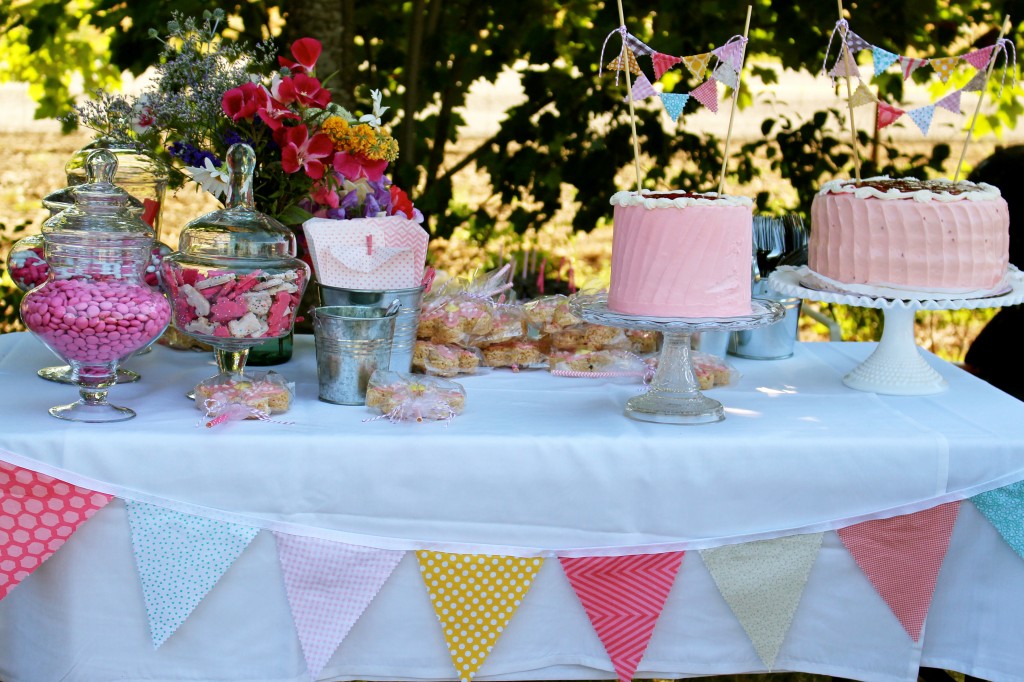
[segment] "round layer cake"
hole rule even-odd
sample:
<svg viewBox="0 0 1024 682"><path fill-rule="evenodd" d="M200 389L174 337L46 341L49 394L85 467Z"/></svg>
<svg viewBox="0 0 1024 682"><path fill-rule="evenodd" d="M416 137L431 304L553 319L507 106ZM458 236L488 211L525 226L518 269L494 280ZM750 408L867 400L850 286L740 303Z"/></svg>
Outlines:
<svg viewBox="0 0 1024 682"><path fill-rule="evenodd" d="M751 314L752 201L748 198L683 192L623 191L613 195L614 219L612 262L608 306L611 311L634 315L681 318L732 317Z"/></svg>
<svg viewBox="0 0 1024 682"><path fill-rule="evenodd" d="M862 181L840 180L826 183L812 203L808 264L813 271L836 282L942 294L982 293L998 287L1007 273L1009 234L1008 206L996 187L964 181L955 184L945 180L927 181L881 177Z"/></svg>

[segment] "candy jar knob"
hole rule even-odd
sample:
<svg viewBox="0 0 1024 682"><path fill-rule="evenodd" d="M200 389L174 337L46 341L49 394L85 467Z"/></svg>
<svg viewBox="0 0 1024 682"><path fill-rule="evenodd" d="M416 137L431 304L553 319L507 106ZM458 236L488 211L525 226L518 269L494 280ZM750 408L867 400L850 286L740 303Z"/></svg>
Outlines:
<svg viewBox="0 0 1024 682"><path fill-rule="evenodd" d="M248 145L243 143L236 143L229 148L227 154L227 163L229 170L229 188L225 204L226 208L230 209L243 208L255 211L252 187L256 159L254 150Z"/></svg>
<svg viewBox="0 0 1024 682"><path fill-rule="evenodd" d="M101 149L90 154L86 162L87 175L89 184L102 183L113 184L113 179L117 171L118 163L114 154L107 150Z"/></svg>

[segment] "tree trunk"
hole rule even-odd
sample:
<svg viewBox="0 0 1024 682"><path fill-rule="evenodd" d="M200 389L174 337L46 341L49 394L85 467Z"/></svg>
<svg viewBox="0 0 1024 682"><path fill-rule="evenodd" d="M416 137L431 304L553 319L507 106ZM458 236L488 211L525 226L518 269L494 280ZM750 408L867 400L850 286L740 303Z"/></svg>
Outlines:
<svg viewBox="0 0 1024 682"><path fill-rule="evenodd" d="M282 54L288 58L290 44L301 37L314 37L323 44L323 51L317 64L317 76L322 80L334 74L328 86L333 96L333 101L347 108L354 106L355 69L352 45L352 31L355 9L355 0L284 0L281 6L286 23L282 33L280 46Z"/></svg>

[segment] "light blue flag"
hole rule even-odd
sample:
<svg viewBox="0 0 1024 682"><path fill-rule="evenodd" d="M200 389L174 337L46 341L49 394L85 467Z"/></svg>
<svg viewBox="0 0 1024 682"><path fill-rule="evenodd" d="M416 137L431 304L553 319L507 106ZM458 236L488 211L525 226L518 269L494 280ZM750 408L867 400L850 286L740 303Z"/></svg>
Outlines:
<svg viewBox="0 0 1024 682"><path fill-rule="evenodd" d="M677 122L690 96L689 94L666 93L659 93L661 99L664 107L673 122Z"/></svg>
<svg viewBox="0 0 1024 682"><path fill-rule="evenodd" d="M970 498L973 503L992 524L1004 539L1018 555L1024 558L1024 480L998 489L986 492Z"/></svg>
<svg viewBox="0 0 1024 682"><path fill-rule="evenodd" d="M136 562L140 577L154 648L158 648L187 618L209 591L252 541L258 532L257 528L185 514L169 509L130 500L126 502Z"/></svg>
<svg viewBox="0 0 1024 682"><path fill-rule="evenodd" d="M914 122L924 135L927 135L929 129L933 118L935 105L927 106L907 111L906 113Z"/></svg>
<svg viewBox="0 0 1024 682"><path fill-rule="evenodd" d="M876 46L872 46L873 61L875 77L879 75L884 71L898 59L899 55L890 52Z"/></svg>

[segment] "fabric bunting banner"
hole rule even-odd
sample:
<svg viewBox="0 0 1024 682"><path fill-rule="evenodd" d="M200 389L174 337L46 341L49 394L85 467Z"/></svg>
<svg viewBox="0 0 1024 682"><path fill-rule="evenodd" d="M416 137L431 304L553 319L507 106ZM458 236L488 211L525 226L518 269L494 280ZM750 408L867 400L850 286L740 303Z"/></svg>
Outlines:
<svg viewBox="0 0 1024 682"><path fill-rule="evenodd" d="M1007 543L1020 557L1024 559L1024 480L1008 486L980 494L971 498L972 502L996 529Z"/></svg>
<svg viewBox="0 0 1024 682"><path fill-rule="evenodd" d="M923 107L917 109L909 110L906 113L917 126L921 130L922 134L927 135L929 129L933 118L935 108L934 104L929 106Z"/></svg>
<svg viewBox="0 0 1024 682"><path fill-rule="evenodd" d="M877 104L877 129L882 129L898 120L906 111L885 102L879 101Z"/></svg>
<svg viewBox="0 0 1024 682"><path fill-rule="evenodd" d="M707 70L712 54L711 52L695 55L682 57L682 62L694 77L699 79L703 79L705 71Z"/></svg>
<svg viewBox="0 0 1024 682"><path fill-rule="evenodd" d="M670 117L673 123L677 122L683 111L690 96L689 94L660 93L659 96L667 113Z"/></svg>
<svg viewBox="0 0 1024 682"><path fill-rule="evenodd" d="M634 81L631 92L632 101L640 101L658 94L644 73L640 73ZM622 100L627 102L631 99L629 95Z"/></svg>
<svg viewBox="0 0 1024 682"><path fill-rule="evenodd" d="M967 54L963 55L963 59L976 69L981 70L986 68L991 58L995 45L982 49L973 51Z"/></svg>
<svg viewBox="0 0 1024 682"><path fill-rule="evenodd" d="M470 682L486 659L500 635L511 620L532 585L544 559L502 556L450 554L420 550L417 554L421 575L443 631L455 669L462 682Z"/></svg>
<svg viewBox="0 0 1024 682"><path fill-rule="evenodd" d="M652 55L655 51L648 45L640 40L630 33L627 32L622 39L624 43L633 53L643 55Z"/></svg>
<svg viewBox="0 0 1024 682"><path fill-rule="evenodd" d="M710 78L690 92L690 95L706 107L713 112L717 113L718 109L717 82L714 78Z"/></svg>
<svg viewBox="0 0 1024 682"><path fill-rule="evenodd" d="M633 53L627 49L623 49L623 51L614 59L606 65L606 69L610 71L621 71L627 68L635 75L641 75L642 71Z"/></svg>
<svg viewBox="0 0 1024 682"><path fill-rule="evenodd" d="M154 648L159 648L189 616L199 603L256 536L258 528L180 513L169 508L128 500L127 508L135 557L147 611Z"/></svg>
<svg viewBox="0 0 1024 682"><path fill-rule="evenodd" d="M110 502L112 496L77 487L45 475L0 461L0 579L0 599L6 597L10 590L27 577L64 544L79 526Z"/></svg>
<svg viewBox="0 0 1024 682"><path fill-rule="evenodd" d="M963 91L970 92L975 92L982 91L985 89L987 82L987 74L984 72L978 72L962 89Z"/></svg>
<svg viewBox="0 0 1024 682"><path fill-rule="evenodd" d="M939 571L947 551L951 535L959 510L959 502L952 502L913 514L866 522L840 529L838 533L841 540L882 598L914 641L918 641L931 603Z"/></svg>
<svg viewBox="0 0 1024 682"><path fill-rule="evenodd" d="M712 73L712 77L716 80L731 88L736 89L739 87L739 74L727 63L723 62L718 65Z"/></svg>
<svg viewBox="0 0 1024 682"><path fill-rule="evenodd" d="M852 94L850 100L851 106L856 107L871 103L875 103L877 100L870 88L861 80L856 90Z"/></svg>
<svg viewBox="0 0 1024 682"><path fill-rule="evenodd" d="M670 591L674 583L684 556L683 551L664 554L560 558L563 569L609 656L620 682L630 682L638 668Z"/></svg>
<svg viewBox="0 0 1024 682"><path fill-rule="evenodd" d="M311 681L316 680L327 662L395 569L406 552L355 546L323 539L274 532L288 601Z"/></svg>
<svg viewBox="0 0 1024 682"><path fill-rule="evenodd" d="M873 46L871 45L857 34L852 31L847 30L845 40L845 42L849 49L854 53L861 51L861 50L872 49Z"/></svg>
<svg viewBox="0 0 1024 682"><path fill-rule="evenodd" d="M699 552L723 597L743 627L767 669L772 669L795 614L810 572L819 552L823 534L815 533L721 547Z"/></svg>
<svg viewBox="0 0 1024 682"><path fill-rule="evenodd" d="M936 102L935 106L940 107L957 114L961 113L961 90L957 90L944 97Z"/></svg>
<svg viewBox="0 0 1024 682"><path fill-rule="evenodd" d="M746 39L740 38L728 42L712 51L713 54L726 64L728 64L734 71L739 72L742 68L746 43Z"/></svg>
<svg viewBox="0 0 1024 682"><path fill-rule="evenodd" d="M828 74L834 78L845 77L860 77L860 72L856 61L854 57L848 49L844 49L839 54L833 67Z"/></svg>
<svg viewBox="0 0 1024 682"><path fill-rule="evenodd" d="M658 80L670 69L675 65L682 62L682 58L657 52L651 56L656 78Z"/></svg>
<svg viewBox="0 0 1024 682"><path fill-rule="evenodd" d="M881 48L872 46L873 64L873 68L876 77L883 72L897 60L899 55L885 50Z"/></svg>
<svg viewBox="0 0 1024 682"><path fill-rule="evenodd" d="M929 59L929 64L935 71L943 83L946 83L952 75L959 60L959 57L953 56L954 57L936 58Z"/></svg>
<svg viewBox="0 0 1024 682"><path fill-rule="evenodd" d="M904 80L909 79L913 72L924 65L928 64L928 60L924 59L900 56L899 61Z"/></svg>

